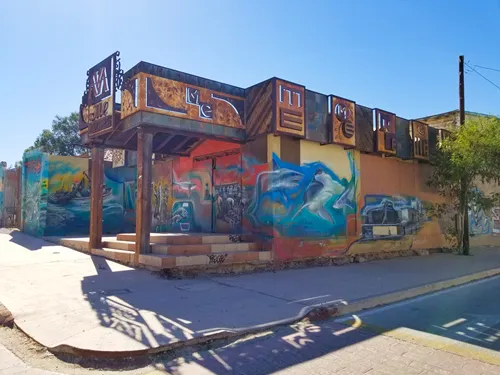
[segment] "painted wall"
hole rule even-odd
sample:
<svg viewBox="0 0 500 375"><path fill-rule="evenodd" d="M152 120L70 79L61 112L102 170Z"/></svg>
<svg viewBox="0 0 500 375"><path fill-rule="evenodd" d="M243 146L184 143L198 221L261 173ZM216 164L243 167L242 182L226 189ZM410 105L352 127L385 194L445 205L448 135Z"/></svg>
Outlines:
<svg viewBox="0 0 500 375"><path fill-rule="evenodd" d="M272 155L272 166L268 169L266 163L253 169L257 174L253 182L254 188L251 202L245 213L245 218L254 232L264 238L273 238L273 247L276 259L290 259L304 257L327 256L337 255L343 252L356 234L356 218L359 196L359 154L355 151L346 151L341 147L333 145L320 146L313 142L300 140L300 155L301 165L283 161L275 151ZM244 180L252 180L246 175Z"/></svg>
<svg viewBox="0 0 500 375"><path fill-rule="evenodd" d="M90 212L90 179L88 158L49 155L37 152L24 155L23 166L23 214L24 230L28 233L39 236L50 236L85 235L89 234ZM136 172L135 168L105 168L103 199L103 233L133 232L135 225L135 180Z"/></svg>
<svg viewBox="0 0 500 375"><path fill-rule="evenodd" d="M442 228L444 224L426 216L426 207L433 202L443 202L443 198L426 185L426 181L431 172L429 165L364 154L335 145L322 145L306 140L295 141L301 146L295 151L300 155L300 165L282 160L284 157L295 160L297 155L286 154L280 145L284 144L282 138L277 145L268 144L267 149L271 156L272 163L258 163L251 157L243 155L243 191L249 202L244 212L245 229L272 244L275 260L285 260L309 257L348 255L411 250L416 248L425 249L441 248L447 245ZM286 140L286 149L295 148L290 140ZM276 143L275 138L270 138L267 143Z"/></svg>
<svg viewBox="0 0 500 375"><path fill-rule="evenodd" d="M22 176L22 212L23 230L27 233L37 236L43 236L45 227L46 218L48 187L48 155L37 151L33 151L23 155Z"/></svg>
<svg viewBox="0 0 500 375"><path fill-rule="evenodd" d="M152 226L152 230L158 232L202 232L209 233L215 231L220 233L241 232L242 195L241 188L241 164L240 145L233 143L214 140L207 140L195 149L189 157L178 157L171 160L155 163L153 167Z"/></svg>
<svg viewBox="0 0 500 375"><path fill-rule="evenodd" d="M472 206L469 211L469 229L471 237L470 241L472 246L500 246L500 207L496 206L491 208L492 209L485 210ZM478 183L478 190L487 195L499 191L498 185L494 184L488 184Z"/></svg>
<svg viewBox="0 0 500 375"><path fill-rule="evenodd" d="M2 215L4 205L3 200L4 202L4 180L5 170L3 166L1 164L0 166L0 226L4 225L3 224Z"/></svg>
<svg viewBox="0 0 500 375"><path fill-rule="evenodd" d="M3 208L0 204L0 222L3 222L4 226L18 227L19 223L20 195L20 186L21 168L15 169L4 169L3 174L3 182L0 182L0 194L3 192ZM2 180L0 176L0 181Z"/></svg>

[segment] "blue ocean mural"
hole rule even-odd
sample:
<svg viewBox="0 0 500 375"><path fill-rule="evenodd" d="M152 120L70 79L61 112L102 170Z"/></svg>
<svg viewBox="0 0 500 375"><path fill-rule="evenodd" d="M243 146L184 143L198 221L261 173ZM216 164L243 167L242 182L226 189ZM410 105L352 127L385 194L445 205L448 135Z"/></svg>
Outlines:
<svg viewBox="0 0 500 375"><path fill-rule="evenodd" d="M23 169L23 209L25 232L40 236L88 235L90 222L90 207L91 183L88 168L88 158L47 155L39 152L25 155ZM129 190L135 184L136 174L136 168L105 168L103 195L103 233L131 232L135 227L135 202L131 202L136 193Z"/></svg>
<svg viewBox="0 0 500 375"><path fill-rule="evenodd" d="M274 235L286 237L322 237L333 238L346 236L347 226L347 217L351 214L355 215L357 210L357 180L358 172L354 159L353 153L348 152L350 178L339 178L335 172L325 164L319 161L297 165L282 161L277 155L273 153L273 170L261 172L257 177L252 199L246 211L245 216L255 227L273 226Z"/></svg>

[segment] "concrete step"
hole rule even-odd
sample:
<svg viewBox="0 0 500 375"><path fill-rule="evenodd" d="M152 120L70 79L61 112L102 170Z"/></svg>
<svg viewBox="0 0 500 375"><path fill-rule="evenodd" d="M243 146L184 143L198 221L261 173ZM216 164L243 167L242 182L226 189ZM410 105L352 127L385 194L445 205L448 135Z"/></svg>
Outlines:
<svg viewBox="0 0 500 375"><path fill-rule="evenodd" d="M108 241L103 241L103 247L106 248L114 249L131 251L135 251L136 246L135 242L130 241L114 240L106 240Z"/></svg>
<svg viewBox="0 0 500 375"><path fill-rule="evenodd" d="M134 251L120 250L118 249L105 248L101 249L92 249L91 254L94 255L102 256L108 259L117 261L123 264L129 265L133 263L134 257Z"/></svg>
<svg viewBox="0 0 500 375"><path fill-rule="evenodd" d="M233 235L227 234L215 234L193 233L151 233L150 242L154 244L184 245L213 244L225 244L238 243L232 240ZM117 240L124 241L135 242L136 237L136 233L117 234Z"/></svg>
<svg viewBox="0 0 500 375"><path fill-rule="evenodd" d="M185 267L214 267L224 265L238 264L242 263L269 262L271 261L271 252L267 251L235 251L231 252L208 254L184 255L147 254L140 255L139 259L140 263L148 267L166 269Z"/></svg>
<svg viewBox="0 0 500 375"><path fill-rule="evenodd" d="M153 244L151 246L153 254L182 255L203 255L223 253L234 252L242 252L259 250L257 243L245 242L239 243L225 243L203 244L181 245Z"/></svg>

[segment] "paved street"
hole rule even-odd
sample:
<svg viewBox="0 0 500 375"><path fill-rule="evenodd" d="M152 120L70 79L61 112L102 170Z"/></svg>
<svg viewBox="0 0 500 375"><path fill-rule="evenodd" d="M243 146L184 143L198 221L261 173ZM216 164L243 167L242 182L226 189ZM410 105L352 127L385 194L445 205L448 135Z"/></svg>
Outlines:
<svg viewBox="0 0 500 375"><path fill-rule="evenodd" d="M500 373L500 368L493 364L500 364L498 348L500 313L497 297L500 286L500 276L467 285L359 314L355 320L354 326L331 320L319 323L299 324L280 328L209 350L194 351L189 348L176 352L174 356L153 357L149 366L130 372L136 374L159 374L163 373L186 374L267 374L272 373L295 374L367 374L371 375L396 374L464 374L492 375ZM46 374L17 363L16 367L0 369L0 375L15 374L12 369L18 369L23 374ZM81 374L73 368L66 369L62 363L58 373ZM10 363L3 358L13 361L0 350L0 363ZM372 326L359 328L359 324L371 324ZM90 374L105 372L86 371Z"/></svg>
<svg viewBox="0 0 500 375"><path fill-rule="evenodd" d="M406 302L399 303L386 307L358 314L362 322L377 331L385 331L398 329L402 327L420 332L426 332L495 351L500 351L500 277L495 277L459 287L414 299Z"/></svg>

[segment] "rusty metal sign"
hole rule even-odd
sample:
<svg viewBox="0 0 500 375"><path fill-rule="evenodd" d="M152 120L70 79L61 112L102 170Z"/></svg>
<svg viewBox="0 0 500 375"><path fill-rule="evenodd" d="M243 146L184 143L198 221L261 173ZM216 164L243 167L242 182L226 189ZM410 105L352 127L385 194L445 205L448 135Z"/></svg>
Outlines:
<svg viewBox="0 0 500 375"><path fill-rule="evenodd" d="M123 82L123 73L119 57L120 53L117 51L87 71L86 89L82 97L82 102L80 106L80 117L79 126L80 134L87 132L90 139L97 136L108 133L114 130L116 125L114 113L115 111L115 104L116 90L120 90Z"/></svg>

